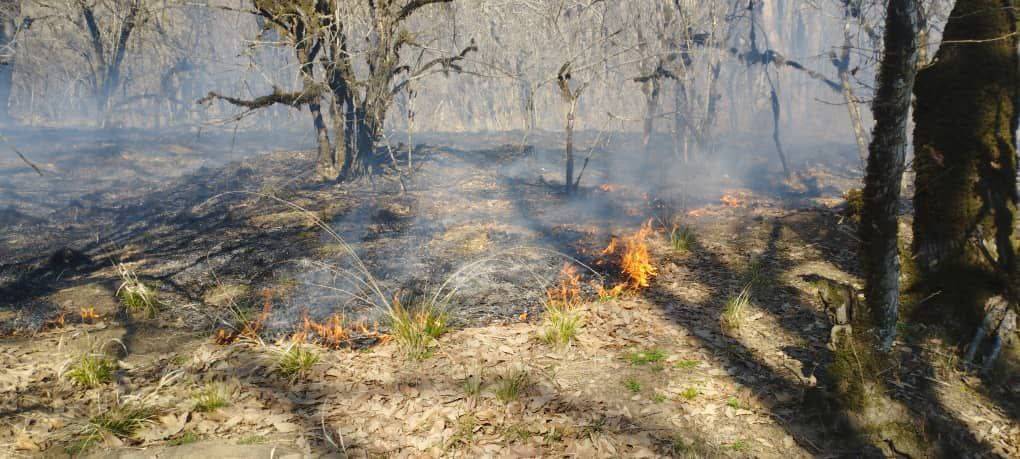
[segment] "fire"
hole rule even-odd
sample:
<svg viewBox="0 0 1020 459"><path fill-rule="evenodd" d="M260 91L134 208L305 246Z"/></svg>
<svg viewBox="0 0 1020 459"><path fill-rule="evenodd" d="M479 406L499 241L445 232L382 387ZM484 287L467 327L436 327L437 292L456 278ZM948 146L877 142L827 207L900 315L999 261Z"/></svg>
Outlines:
<svg viewBox="0 0 1020 459"><path fill-rule="evenodd" d="M95 307L91 307L87 308L80 308L80 317L83 322L90 322L99 319L99 315L95 309Z"/></svg>
<svg viewBox="0 0 1020 459"><path fill-rule="evenodd" d="M633 290L637 290L648 287L650 280L658 274L657 269L652 263L650 253L646 239L653 233L652 220L648 220L635 234L622 238L622 242L616 238L612 239L608 247L603 251L603 255L614 255L619 252L622 244L622 252L619 263L621 269L627 278L627 282L616 286L609 290L601 289L600 296L611 296L614 292L618 294L626 286Z"/></svg>
<svg viewBox="0 0 1020 459"><path fill-rule="evenodd" d="M625 283L621 283L609 289L606 289L601 285L596 286L597 293L601 301L608 301L616 298L620 296L627 285Z"/></svg>
<svg viewBox="0 0 1020 459"><path fill-rule="evenodd" d="M567 310L571 310L581 305L583 301L581 294L581 289L580 276L576 268L570 264L565 264L560 272L560 281L558 285L547 289L547 306L551 308L557 308Z"/></svg>
<svg viewBox="0 0 1020 459"><path fill-rule="evenodd" d="M264 327L265 321L269 318L272 308L272 291L268 289L263 291L264 301L262 310L257 317L251 320L245 320L239 335L250 339L257 340ZM216 340L219 341L219 335Z"/></svg>
<svg viewBox="0 0 1020 459"><path fill-rule="evenodd" d="M724 205L728 207L740 207L742 204L742 200L738 197L727 194L721 197L721 200Z"/></svg>
<svg viewBox="0 0 1020 459"><path fill-rule="evenodd" d="M599 189L604 192L613 192L619 189L621 185L606 183L599 186Z"/></svg>
<svg viewBox="0 0 1020 459"><path fill-rule="evenodd" d="M294 335L295 339L300 338L300 342L304 342L307 337L314 333L318 338L318 342L323 346L335 349L339 348L345 343L349 343L351 337L346 327L346 318L340 314L334 314L322 322L317 322L310 319L306 316L304 317L302 330Z"/></svg>

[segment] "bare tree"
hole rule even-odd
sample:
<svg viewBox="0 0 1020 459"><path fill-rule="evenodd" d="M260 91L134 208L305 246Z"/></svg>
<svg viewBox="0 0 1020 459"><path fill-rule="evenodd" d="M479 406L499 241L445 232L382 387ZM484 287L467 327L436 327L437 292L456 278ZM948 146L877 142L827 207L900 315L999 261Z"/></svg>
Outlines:
<svg viewBox="0 0 1020 459"><path fill-rule="evenodd" d="M900 263L898 251L898 221L900 193L907 148L907 130L914 80L917 71L920 12L916 0L891 0L888 5L884 37L884 55L878 78L877 92L872 106L875 122L873 138L870 145L864 191L864 205L860 230L864 244L862 253L866 283L866 297L880 331L880 344L883 349L890 349L894 340L898 318Z"/></svg>
<svg viewBox="0 0 1020 459"><path fill-rule="evenodd" d="M297 53L302 89L294 93L276 89L272 94L251 100L229 97L212 91L203 101L218 99L252 110L278 103L298 107L308 104L319 141L319 168L325 175L349 178L365 174L381 159L375 154L375 145L380 139L387 114L397 94L410 82L439 72L460 71L458 63L476 49L472 43L456 54L438 56L413 66L402 60L404 50L417 45L416 34L406 27L414 15L429 5L447 3L452 0L431 0L344 2L329 0L286 2L271 0L253 0L254 12L286 34L288 43ZM335 141L331 149L327 127L321 113L321 99L329 95ZM320 78L314 73L316 65L323 70Z"/></svg>

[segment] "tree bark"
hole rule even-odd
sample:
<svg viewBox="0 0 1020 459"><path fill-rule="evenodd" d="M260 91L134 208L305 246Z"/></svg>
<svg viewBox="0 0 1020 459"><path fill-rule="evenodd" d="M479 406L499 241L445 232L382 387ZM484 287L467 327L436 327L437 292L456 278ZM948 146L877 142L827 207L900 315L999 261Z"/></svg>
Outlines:
<svg viewBox="0 0 1020 459"><path fill-rule="evenodd" d="M917 31L919 16L917 0L890 0L887 11L884 41L884 53L878 78L876 95L872 107L875 123L867 164L861 225L862 257L864 264L866 297L875 324L879 327L880 345L885 350L890 349L894 340L899 313L899 287L900 265L898 250L898 209L907 148L907 127L918 57Z"/></svg>
<svg viewBox="0 0 1020 459"><path fill-rule="evenodd" d="M976 322L985 296L1010 285L1001 273L1016 271L1013 229L1017 204L1016 177L1016 148L1018 76L1016 1L1011 0L957 0L945 29L942 42L932 65L919 72L915 88L915 208L913 252L918 265L920 286L927 291L940 292L935 303L944 307L934 312L949 313L962 323ZM990 261L984 247L986 237L994 238L998 257Z"/></svg>
<svg viewBox="0 0 1020 459"><path fill-rule="evenodd" d="M569 103L566 118L566 132L565 155L566 166L565 169L565 186L564 190L567 195L571 194L575 188L573 179L574 175L574 137L575 115L577 104L577 99L573 98Z"/></svg>
<svg viewBox="0 0 1020 459"><path fill-rule="evenodd" d="M12 121L9 108L10 99L13 89L13 77L15 68L16 44L16 34L18 30L17 20L21 12L20 0L0 0L0 123L7 124Z"/></svg>

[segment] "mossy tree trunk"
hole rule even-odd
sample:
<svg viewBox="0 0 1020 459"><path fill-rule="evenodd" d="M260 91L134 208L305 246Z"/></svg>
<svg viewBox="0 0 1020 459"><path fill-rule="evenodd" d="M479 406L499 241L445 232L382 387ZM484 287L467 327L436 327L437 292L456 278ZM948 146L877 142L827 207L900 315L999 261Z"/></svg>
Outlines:
<svg viewBox="0 0 1020 459"><path fill-rule="evenodd" d="M878 78L877 94L872 106L875 122L872 140L869 147L860 233L862 241L867 300L875 322L880 330L880 347L890 349L895 336L899 307L899 286L900 264L898 253L898 207L907 146L907 125L918 57L917 28L920 19L917 0L891 0L888 5L884 41L884 53Z"/></svg>
<svg viewBox="0 0 1020 459"><path fill-rule="evenodd" d="M944 307L930 311L951 314L965 324L976 321L984 296L1008 286L1002 273L1016 271L1012 236L1017 202L1016 179L1016 147L1018 76L1016 1L1012 0L958 0L945 28L942 42L933 64L919 72L915 87L915 210L913 251L919 273L919 287L926 293L939 293L932 302Z"/></svg>

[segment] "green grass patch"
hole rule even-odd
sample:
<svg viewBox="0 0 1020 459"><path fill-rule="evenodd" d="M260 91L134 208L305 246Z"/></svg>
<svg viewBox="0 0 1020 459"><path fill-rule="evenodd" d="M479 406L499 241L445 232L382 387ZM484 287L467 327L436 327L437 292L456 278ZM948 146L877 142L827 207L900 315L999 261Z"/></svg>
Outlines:
<svg viewBox="0 0 1020 459"><path fill-rule="evenodd" d="M448 331L448 316L445 305L439 304L429 296L416 294L406 294L393 301L389 311L388 318L391 334L394 340L408 358L419 360L428 357L431 353L431 348L437 339Z"/></svg>
<svg viewBox="0 0 1020 459"><path fill-rule="evenodd" d="M645 349L638 351L632 352L627 355L627 359L632 365L641 366L661 362L667 358L667 354L663 351L658 349Z"/></svg>
<svg viewBox="0 0 1020 459"><path fill-rule="evenodd" d="M544 317L544 323L542 335L542 340L549 344L561 346L565 346L569 344L574 340L581 325L581 317L579 311L573 310L567 307L557 306L550 303L547 306Z"/></svg>
<svg viewBox="0 0 1020 459"><path fill-rule="evenodd" d="M193 394L194 410L200 412L210 412L220 408L225 407L230 405L230 395L228 390L222 384L210 384Z"/></svg>
<svg viewBox="0 0 1020 459"><path fill-rule="evenodd" d="M642 388L641 383L636 378L631 377L627 377L629 378L624 379L622 383L625 388L632 393L636 394L640 392Z"/></svg>
<svg viewBox="0 0 1020 459"><path fill-rule="evenodd" d="M177 446L189 444L197 442L203 438L198 434L188 429L178 436L172 439L167 441L167 446Z"/></svg>
<svg viewBox="0 0 1020 459"><path fill-rule="evenodd" d="M675 367L679 369L686 370L691 370L699 367L701 362L697 360L685 360L687 359L676 362Z"/></svg>
<svg viewBox="0 0 1020 459"><path fill-rule="evenodd" d="M275 361L275 371L286 378L296 379L307 374L319 360L319 356L315 351L295 343L292 343L281 350L276 350Z"/></svg>
<svg viewBox="0 0 1020 459"><path fill-rule="evenodd" d="M694 231L690 226L684 225L679 225L674 227L670 233L670 243L673 250L680 253L684 253L690 251L694 246L696 242L696 237Z"/></svg>
<svg viewBox="0 0 1020 459"><path fill-rule="evenodd" d="M531 379L529 373L523 369L515 369L501 375L496 384L495 393L498 400L507 403L518 399L531 385Z"/></svg>
<svg viewBox="0 0 1020 459"><path fill-rule="evenodd" d="M83 354L74 362L69 370L65 375L68 379L78 385L88 388L96 387L112 380L116 366L112 359L107 358L106 355L90 352Z"/></svg>

